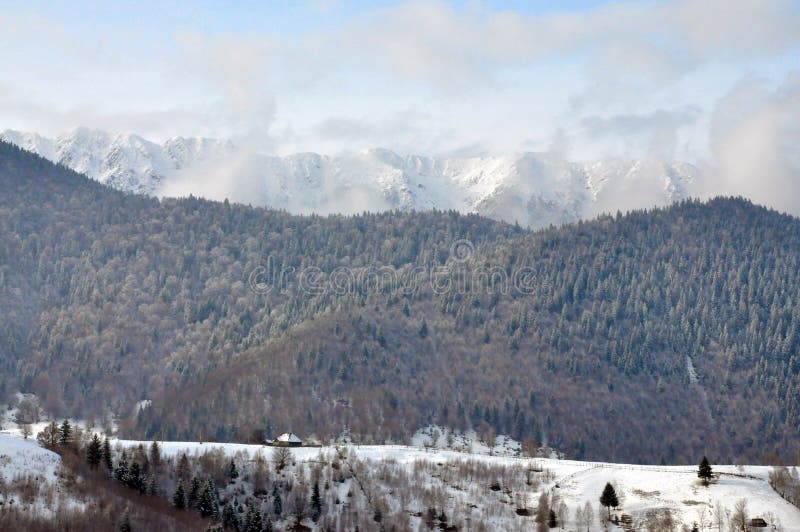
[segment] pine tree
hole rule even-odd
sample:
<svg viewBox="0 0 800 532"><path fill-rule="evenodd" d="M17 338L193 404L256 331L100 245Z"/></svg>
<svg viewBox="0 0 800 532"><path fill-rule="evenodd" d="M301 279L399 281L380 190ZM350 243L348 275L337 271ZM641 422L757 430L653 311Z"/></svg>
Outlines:
<svg viewBox="0 0 800 532"><path fill-rule="evenodd" d="M66 445L72 441L72 427L68 420L69 419L64 419L59 430L59 443L62 445Z"/></svg>
<svg viewBox="0 0 800 532"><path fill-rule="evenodd" d="M229 466L228 473L228 477L230 481L231 482L235 481L239 476L239 474L235 464L234 460L232 459Z"/></svg>
<svg viewBox="0 0 800 532"><path fill-rule="evenodd" d="M151 466L157 471L159 470L161 463L161 450L158 442L154 440L151 444L149 455L149 461Z"/></svg>
<svg viewBox="0 0 800 532"><path fill-rule="evenodd" d="M418 332L419 332L419 336L422 338L426 338L427 337L429 332L427 323L425 319L423 317L423 320Z"/></svg>
<svg viewBox="0 0 800 532"><path fill-rule="evenodd" d="M273 512L276 517L280 517L283 511L282 507L282 503L277 483L273 483L273 493L272 491L273 498Z"/></svg>
<svg viewBox="0 0 800 532"><path fill-rule="evenodd" d="M110 446L110 443L107 437L103 440L102 453L102 460L108 472L113 471L112 453Z"/></svg>
<svg viewBox="0 0 800 532"><path fill-rule="evenodd" d="M207 479L203 486L198 498L198 502L197 507L202 517L210 517L218 515L218 500L215 488L212 479Z"/></svg>
<svg viewBox="0 0 800 532"><path fill-rule="evenodd" d="M608 517L610 521L610 507L615 507L616 508L619 504L618 498L616 494L615 490L611 483L607 483L602 493L599 501L601 505L607 507L608 511Z"/></svg>
<svg viewBox="0 0 800 532"><path fill-rule="evenodd" d="M127 482L128 474L129 473L128 468L127 456L124 450L120 459L117 464L117 466L114 470L114 478L119 482L123 483Z"/></svg>
<svg viewBox="0 0 800 532"><path fill-rule="evenodd" d="M176 467L176 473L177 477L185 482L189 480L191 469L187 455L183 452L180 458Z"/></svg>
<svg viewBox="0 0 800 532"><path fill-rule="evenodd" d="M701 480L703 484L707 486L709 482L713 476L713 472L708 460L706 456L704 455L699 466L698 472L698 476Z"/></svg>
<svg viewBox="0 0 800 532"><path fill-rule="evenodd" d="M262 521L260 513L255 504L248 506L248 509L245 520L245 526L244 528L245 532L261 532L262 528Z"/></svg>
<svg viewBox="0 0 800 532"><path fill-rule="evenodd" d="M186 498L184 489L182 481L179 481L173 495L172 499L174 507L181 510L186 508Z"/></svg>
<svg viewBox="0 0 800 532"><path fill-rule="evenodd" d="M126 483L129 488L139 491L140 493L144 493L145 489L145 483L139 463L134 461L131 465L128 473L128 477Z"/></svg>
<svg viewBox="0 0 800 532"><path fill-rule="evenodd" d="M151 495L157 495L159 492L159 484L156 476L154 472L148 477L147 486L147 493Z"/></svg>
<svg viewBox="0 0 800 532"><path fill-rule="evenodd" d="M322 509L320 491L318 482L315 482L312 491L311 503L312 515L312 519L316 522L319 518L321 514L321 507Z"/></svg>
<svg viewBox="0 0 800 532"><path fill-rule="evenodd" d="M199 500L200 490L200 483L199 479L195 475L191 481L189 492L187 499L187 508L196 508Z"/></svg>
<svg viewBox="0 0 800 532"><path fill-rule="evenodd" d="M87 448L86 455L87 463L91 466L92 470L97 468L102 458L102 445L98 435L94 434Z"/></svg>
<svg viewBox="0 0 800 532"><path fill-rule="evenodd" d="M227 504L224 509L222 515L222 524L223 528L233 530L238 532L241 530L241 526L234 510L232 504Z"/></svg>

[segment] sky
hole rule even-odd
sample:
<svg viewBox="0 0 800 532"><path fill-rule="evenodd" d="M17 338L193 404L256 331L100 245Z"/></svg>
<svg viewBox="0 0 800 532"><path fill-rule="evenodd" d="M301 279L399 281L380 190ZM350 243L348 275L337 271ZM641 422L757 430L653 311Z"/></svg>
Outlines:
<svg viewBox="0 0 800 532"><path fill-rule="evenodd" d="M34 130L51 136L79 125L139 134L156 141L175 135L229 138L259 151L278 154L312 151L331 154L381 147L410 155L479 156L535 151L559 153L574 161L607 157L675 159L712 164L742 190L761 187L752 174L766 167L780 177L775 188L798 178L800 130L800 0L542 1L380 1L309 0L261 2L237 1L48 2L31 0L0 3L0 129Z"/></svg>

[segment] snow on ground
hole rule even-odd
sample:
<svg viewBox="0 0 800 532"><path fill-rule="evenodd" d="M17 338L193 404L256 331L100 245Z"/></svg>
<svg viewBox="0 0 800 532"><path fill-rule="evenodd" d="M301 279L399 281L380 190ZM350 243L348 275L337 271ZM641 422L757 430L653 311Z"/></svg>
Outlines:
<svg viewBox="0 0 800 532"><path fill-rule="evenodd" d="M32 475L45 481L57 478L57 471L60 465L60 457L55 453L41 447L37 441L30 439L26 440L15 436L0 434L0 475L7 483L19 476Z"/></svg>
<svg viewBox="0 0 800 532"><path fill-rule="evenodd" d="M704 507L706 527L713 521L713 509L718 501L731 512L738 499L746 499L749 517L764 517L779 530L800 532L800 510L782 499L768 484L769 466L714 466L714 471L722 474L706 488L699 483L696 466L648 466L575 461L546 458L526 458L462 452L424 446L431 441L417 436L422 446L383 445L343 446L347 451L352 450L359 459L375 464L390 463L410 471L421 461L439 465L445 464L454 465L468 461L483 462L521 472L530 467L552 472L552 479L541 488L555 491L569 508L568 529L575 529L574 514L576 508L590 501L595 511L595 524L592 530L600 530L596 516L599 509L598 499L607 481L613 483L621 495L621 507L618 513L631 515L635 521L642 519L648 509L670 509L674 518L689 526L700 521L700 512ZM189 455L197 455L209 450L220 449L227 455L263 453L269 461L273 447L256 445L186 442L162 442L162 455L174 457L185 451ZM291 448L296 462L317 462L321 454L330 457L338 450L335 446ZM528 508L534 509L540 492L516 493L513 502L524 501ZM148 446L150 442L116 440L116 444L129 448L141 444ZM453 497L458 497L460 488L454 483ZM507 504L513 504L510 495Z"/></svg>
<svg viewBox="0 0 800 532"><path fill-rule="evenodd" d="M480 439L474 430L464 432L434 425L432 425L417 431L411 438L411 445L417 447L431 447L454 450L476 454L488 454L498 456L521 456L521 444L509 436L501 435L497 436L491 449L488 444Z"/></svg>
<svg viewBox="0 0 800 532"><path fill-rule="evenodd" d="M800 531L800 510L779 497L767 482L770 467L749 466L741 468L731 466L715 466L714 470L723 474L707 487L699 484L695 467L659 467L612 464L587 464L584 468L562 475L557 473L569 471L572 466L565 462L563 467L546 462L546 466L556 469L560 495L572 506L590 501L597 510L597 499L607 482L611 482L621 494L623 512L635 517L642 516L647 509L666 508L673 510L673 515L685 524L700 523L703 511L706 525L712 522L715 504L719 501L726 508L731 510L738 500L746 498L749 516L754 517L765 517L770 513L775 516L766 520L772 524L779 524L783 530Z"/></svg>
<svg viewBox="0 0 800 532"><path fill-rule="evenodd" d="M60 494L58 473L61 461L57 454L41 447L36 440L24 439L18 436L0 434L0 489L0 508L18 506L46 515L46 512L56 507Z"/></svg>

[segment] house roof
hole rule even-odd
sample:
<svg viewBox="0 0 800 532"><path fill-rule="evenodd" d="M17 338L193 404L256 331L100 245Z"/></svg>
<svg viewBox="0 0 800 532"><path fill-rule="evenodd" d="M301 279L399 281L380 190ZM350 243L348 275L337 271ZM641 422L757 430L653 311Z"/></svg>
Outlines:
<svg viewBox="0 0 800 532"><path fill-rule="evenodd" d="M276 440L281 442L302 443L302 439L293 433L284 433L279 436Z"/></svg>

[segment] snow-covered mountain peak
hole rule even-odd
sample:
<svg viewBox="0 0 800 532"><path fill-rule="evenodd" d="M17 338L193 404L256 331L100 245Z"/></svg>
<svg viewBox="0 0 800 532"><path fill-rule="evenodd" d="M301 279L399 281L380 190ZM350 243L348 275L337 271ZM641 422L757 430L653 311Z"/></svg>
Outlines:
<svg viewBox="0 0 800 532"><path fill-rule="evenodd" d="M423 210L434 208L479 213L493 218L535 227L573 221L605 211L663 205L686 197L698 171L693 165L679 162L610 159L584 163L570 162L554 154L530 152L496 156L453 158L399 154L383 147L334 156L311 153L298 153L282 157L266 155L237 148L231 141L203 138L171 137L159 145L133 133L112 133L80 126L51 139L35 133L7 130L0 133L1 138L121 190L138 193L168 195L196 195L280 208L299 213L352 213L390 209Z"/></svg>

